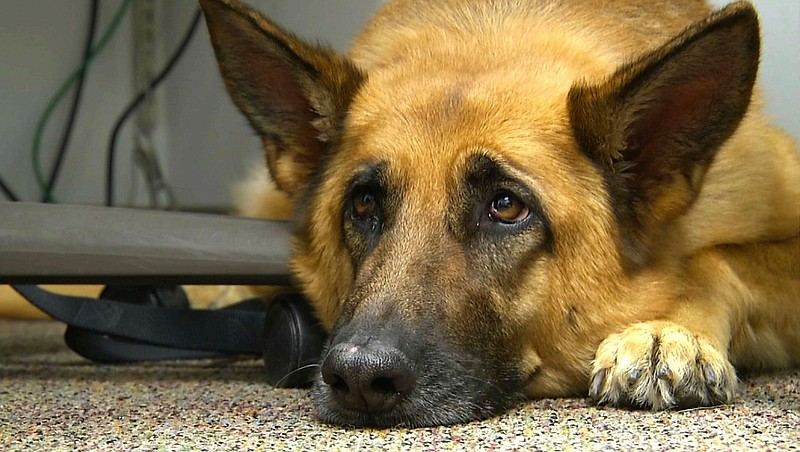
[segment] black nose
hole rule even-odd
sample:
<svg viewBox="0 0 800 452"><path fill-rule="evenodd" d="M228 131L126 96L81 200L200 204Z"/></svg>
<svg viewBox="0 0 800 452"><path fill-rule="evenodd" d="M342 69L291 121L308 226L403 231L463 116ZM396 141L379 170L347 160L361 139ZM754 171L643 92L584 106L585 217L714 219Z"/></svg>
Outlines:
<svg viewBox="0 0 800 452"><path fill-rule="evenodd" d="M370 341L365 344L342 343L335 345L331 348L322 365L322 377L324 382L330 386L334 399L343 407L354 410L373 413L390 410L400 402L404 396L414 389L417 379L417 374L410 366L404 354L395 348L379 341Z"/></svg>

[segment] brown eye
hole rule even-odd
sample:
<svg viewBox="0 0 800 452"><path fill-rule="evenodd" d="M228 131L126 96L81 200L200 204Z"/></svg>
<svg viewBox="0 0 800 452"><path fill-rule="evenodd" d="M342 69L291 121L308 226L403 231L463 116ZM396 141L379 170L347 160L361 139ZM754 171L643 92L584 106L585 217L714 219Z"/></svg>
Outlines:
<svg viewBox="0 0 800 452"><path fill-rule="evenodd" d="M528 217L530 210L528 206L513 195L508 193L501 193L493 198L489 207L489 214L492 219L501 223L510 224L518 223L524 220Z"/></svg>
<svg viewBox="0 0 800 452"><path fill-rule="evenodd" d="M376 216L377 208L377 201L375 195L368 191L358 192L352 197L352 203L354 216L360 219L369 219Z"/></svg>

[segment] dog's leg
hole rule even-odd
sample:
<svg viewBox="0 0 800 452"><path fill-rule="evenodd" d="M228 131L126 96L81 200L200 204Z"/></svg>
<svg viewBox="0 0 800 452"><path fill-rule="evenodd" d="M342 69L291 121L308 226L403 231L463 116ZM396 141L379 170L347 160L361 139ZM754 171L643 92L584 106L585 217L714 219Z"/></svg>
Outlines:
<svg viewBox="0 0 800 452"><path fill-rule="evenodd" d="M606 338L599 346L593 365L589 391L592 398L602 404L658 409L716 405L732 402L738 380L733 365L742 369L779 369L800 364L800 284L800 268L797 264L797 251L800 247L800 238L796 237L785 241L716 247L700 252L687 262L685 273L666 284L674 288L668 295L671 309L657 320L636 324ZM660 290L648 294L648 288L660 283L643 279L636 282L638 300L630 300L643 306L656 303Z"/></svg>
<svg viewBox="0 0 800 452"><path fill-rule="evenodd" d="M710 249L695 256L689 261L685 271L671 276L655 271L651 274L644 273L633 281L633 299L629 303L644 306L658 304L669 307L656 319L632 325L618 333L609 336L599 345L593 365L589 388L590 397L600 404L652 409L656 410L725 404L733 400L737 384L737 377L728 355L732 326L739 321L743 297L747 297L749 289L720 251ZM653 286L662 289L650 291Z"/></svg>
<svg viewBox="0 0 800 452"><path fill-rule="evenodd" d="M618 333L609 336L599 345L593 365L589 389L590 397L601 404L647 408L656 410L725 404L732 401L736 391L737 377L728 355L733 326L741 320L743 300L748 297L749 289L720 253L710 250L693 258L685 274L669 281L651 280L645 276L634 282L636 298L630 302L645 305L661 302L672 305L667 314L654 320L635 324ZM668 286L673 290L649 292L647 287L662 284Z"/></svg>
<svg viewBox="0 0 800 452"><path fill-rule="evenodd" d="M599 345L593 365L589 389L590 397L601 404L647 408L656 410L725 404L732 402L737 384L737 377L728 355L733 325L739 323L745 307L750 301L750 289L721 250L709 249L696 255L687 262L685 271L667 277L665 272L644 273L633 280L633 298L630 303L644 306L658 303L670 306L660 316L650 321L635 324L618 333L609 336ZM651 291L654 286L661 289Z"/></svg>
<svg viewBox="0 0 800 452"><path fill-rule="evenodd" d="M192 308L200 309L221 308L238 302L248 298L256 296L247 286L219 285L184 285L182 287L186 294L190 302Z"/></svg>

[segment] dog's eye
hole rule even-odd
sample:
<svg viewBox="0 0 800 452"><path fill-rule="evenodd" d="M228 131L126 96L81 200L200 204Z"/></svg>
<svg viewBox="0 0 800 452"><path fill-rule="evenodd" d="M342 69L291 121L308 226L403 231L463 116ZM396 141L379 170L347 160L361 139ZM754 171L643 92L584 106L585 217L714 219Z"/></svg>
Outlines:
<svg viewBox="0 0 800 452"><path fill-rule="evenodd" d="M353 215L357 218L363 220L368 220L374 218L377 214L377 200L375 195L369 191L358 191L353 195L352 204Z"/></svg>
<svg viewBox="0 0 800 452"><path fill-rule="evenodd" d="M492 220L506 224L513 224L518 223L526 219L530 213L530 207L515 196L509 193L504 193L497 194L492 200L489 207L489 215Z"/></svg>

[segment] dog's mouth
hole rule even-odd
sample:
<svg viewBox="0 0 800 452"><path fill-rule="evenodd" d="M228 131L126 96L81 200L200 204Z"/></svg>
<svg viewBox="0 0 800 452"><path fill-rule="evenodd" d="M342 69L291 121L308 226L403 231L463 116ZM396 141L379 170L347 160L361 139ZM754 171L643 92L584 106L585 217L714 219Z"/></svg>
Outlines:
<svg viewBox="0 0 800 452"><path fill-rule="evenodd" d="M358 336L347 341L333 342L323 351L320 376L314 384L313 397L318 416L325 422L342 425L373 427L417 427L455 424L488 418L502 412L524 400L519 379L509 378L510 372L484 360L439 344L434 345L413 340L415 346L408 343L398 346L378 337Z"/></svg>

